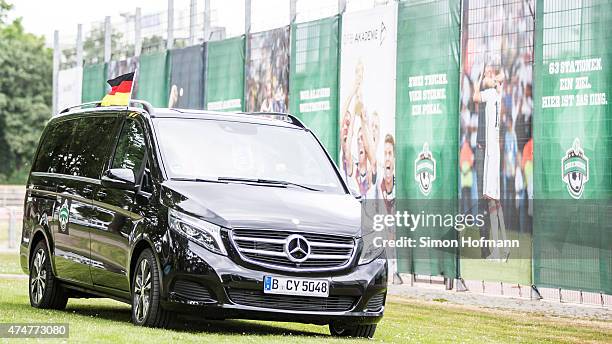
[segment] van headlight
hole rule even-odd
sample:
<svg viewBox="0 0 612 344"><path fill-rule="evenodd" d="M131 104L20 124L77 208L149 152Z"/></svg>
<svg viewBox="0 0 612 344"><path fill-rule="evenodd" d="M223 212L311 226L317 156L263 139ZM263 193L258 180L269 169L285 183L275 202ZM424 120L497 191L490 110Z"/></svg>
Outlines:
<svg viewBox="0 0 612 344"><path fill-rule="evenodd" d="M372 232L362 237L363 245L360 257L358 264L361 265L367 264L371 262L380 256L384 250L382 243L382 232Z"/></svg>
<svg viewBox="0 0 612 344"><path fill-rule="evenodd" d="M189 239L194 241L209 250L217 254L228 255L221 239L221 227L217 225L196 218L169 208L168 215L168 220L170 228Z"/></svg>

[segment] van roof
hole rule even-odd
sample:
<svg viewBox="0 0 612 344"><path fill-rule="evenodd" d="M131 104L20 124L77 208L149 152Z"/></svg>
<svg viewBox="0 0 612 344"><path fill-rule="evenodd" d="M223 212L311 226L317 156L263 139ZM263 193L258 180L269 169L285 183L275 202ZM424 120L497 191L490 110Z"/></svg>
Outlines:
<svg viewBox="0 0 612 344"><path fill-rule="evenodd" d="M284 113L268 112L225 112L202 110L171 108L156 108L147 102L139 100L132 100L129 107L122 106L100 107L98 102L85 103L67 108L61 111L54 119L72 115L85 114L90 112L123 111L137 111L148 115L152 118L182 118L197 119L220 120L228 120L247 123L273 125L278 126L306 129L305 125L297 118L292 115Z"/></svg>
<svg viewBox="0 0 612 344"><path fill-rule="evenodd" d="M291 115L282 113L277 113L255 112L250 113L236 112L222 112L202 110L167 108L156 108L154 114L151 115L152 118L181 118L198 119L221 120L227 120L241 122L289 127L296 127L305 129L305 127L298 119Z"/></svg>

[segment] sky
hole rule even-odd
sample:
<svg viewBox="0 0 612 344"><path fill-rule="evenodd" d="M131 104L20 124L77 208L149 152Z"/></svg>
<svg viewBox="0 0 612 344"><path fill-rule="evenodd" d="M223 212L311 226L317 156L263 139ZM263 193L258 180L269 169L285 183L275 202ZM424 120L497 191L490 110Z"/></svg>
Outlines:
<svg viewBox="0 0 612 344"><path fill-rule="evenodd" d="M48 45L52 46L54 30L60 30L60 40L74 40L76 36L77 24L83 24L85 31L91 23L104 21L105 15L120 19L119 14L123 12L134 12L136 7L141 7L143 15L167 10L168 0L7 0L15 6L10 13L9 18L22 17L22 21L26 31L45 37ZM252 31L260 31L288 24L289 18L289 0L252 0ZM228 35L242 34L244 27L243 7L244 0L211 0L213 24L227 26ZM297 0L298 20L309 20L329 16L337 13L338 0ZM347 10L356 10L369 7L375 2L385 2L389 0L347 0ZM190 0L174 0L175 8L188 8ZM204 0L197 0L198 12L203 11Z"/></svg>
<svg viewBox="0 0 612 344"><path fill-rule="evenodd" d="M76 28L79 23L86 24L97 21L103 21L105 16L116 16L121 12L128 11L132 11L139 6L148 10L156 11L160 11L165 9L167 5L167 0L61 0L7 0L15 6L10 14L10 18L22 17L22 21L26 30L37 35L45 36L48 44L52 43L54 30L58 30L62 33L69 34L76 37Z"/></svg>

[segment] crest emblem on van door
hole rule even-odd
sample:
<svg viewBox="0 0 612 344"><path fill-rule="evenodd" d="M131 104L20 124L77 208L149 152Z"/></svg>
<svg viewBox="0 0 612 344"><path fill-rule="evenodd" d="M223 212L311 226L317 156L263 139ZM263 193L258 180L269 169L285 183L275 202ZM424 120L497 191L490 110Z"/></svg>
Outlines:
<svg viewBox="0 0 612 344"><path fill-rule="evenodd" d="M571 197L578 200L582 196L585 184L589 181L589 160L585 155L579 139L575 138L572 147L567 151L565 156L561 160L562 179L566 186Z"/></svg>
<svg viewBox="0 0 612 344"><path fill-rule="evenodd" d="M62 205L59 210L59 217L58 215L59 223L59 232L61 233L68 234L68 227L70 211L70 207L69 200L65 199Z"/></svg>
<svg viewBox="0 0 612 344"><path fill-rule="evenodd" d="M415 161L415 179L419 186L421 193L426 196L430 194L432 187L432 185L436 178L436 161L433 157L432 153L430 150L427 142L424 142L422 150Z"/></svg>

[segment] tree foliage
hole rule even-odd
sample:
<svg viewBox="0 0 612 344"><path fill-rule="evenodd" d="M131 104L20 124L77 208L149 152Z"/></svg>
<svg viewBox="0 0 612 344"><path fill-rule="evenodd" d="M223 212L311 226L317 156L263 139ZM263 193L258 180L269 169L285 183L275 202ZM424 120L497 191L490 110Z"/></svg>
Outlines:
<svg viewBox="0 0 612 344"><path fill-rule="evenodd" d="M52 50L44 46L44 38L25 32L19 19L9 23L2 22L11 6L4 0L0 0L0 181L8 179L28 169L35 153L40 136L46 122L50 118L52 98Z"/></svg>
<svg viewBox="0 0 612 344"><path fill-rule="evenodd" d="M12 9L12 5L7 3L5 0L0 0L0 25L4 24L4 20L5 22L7 12Z"/></svg>

